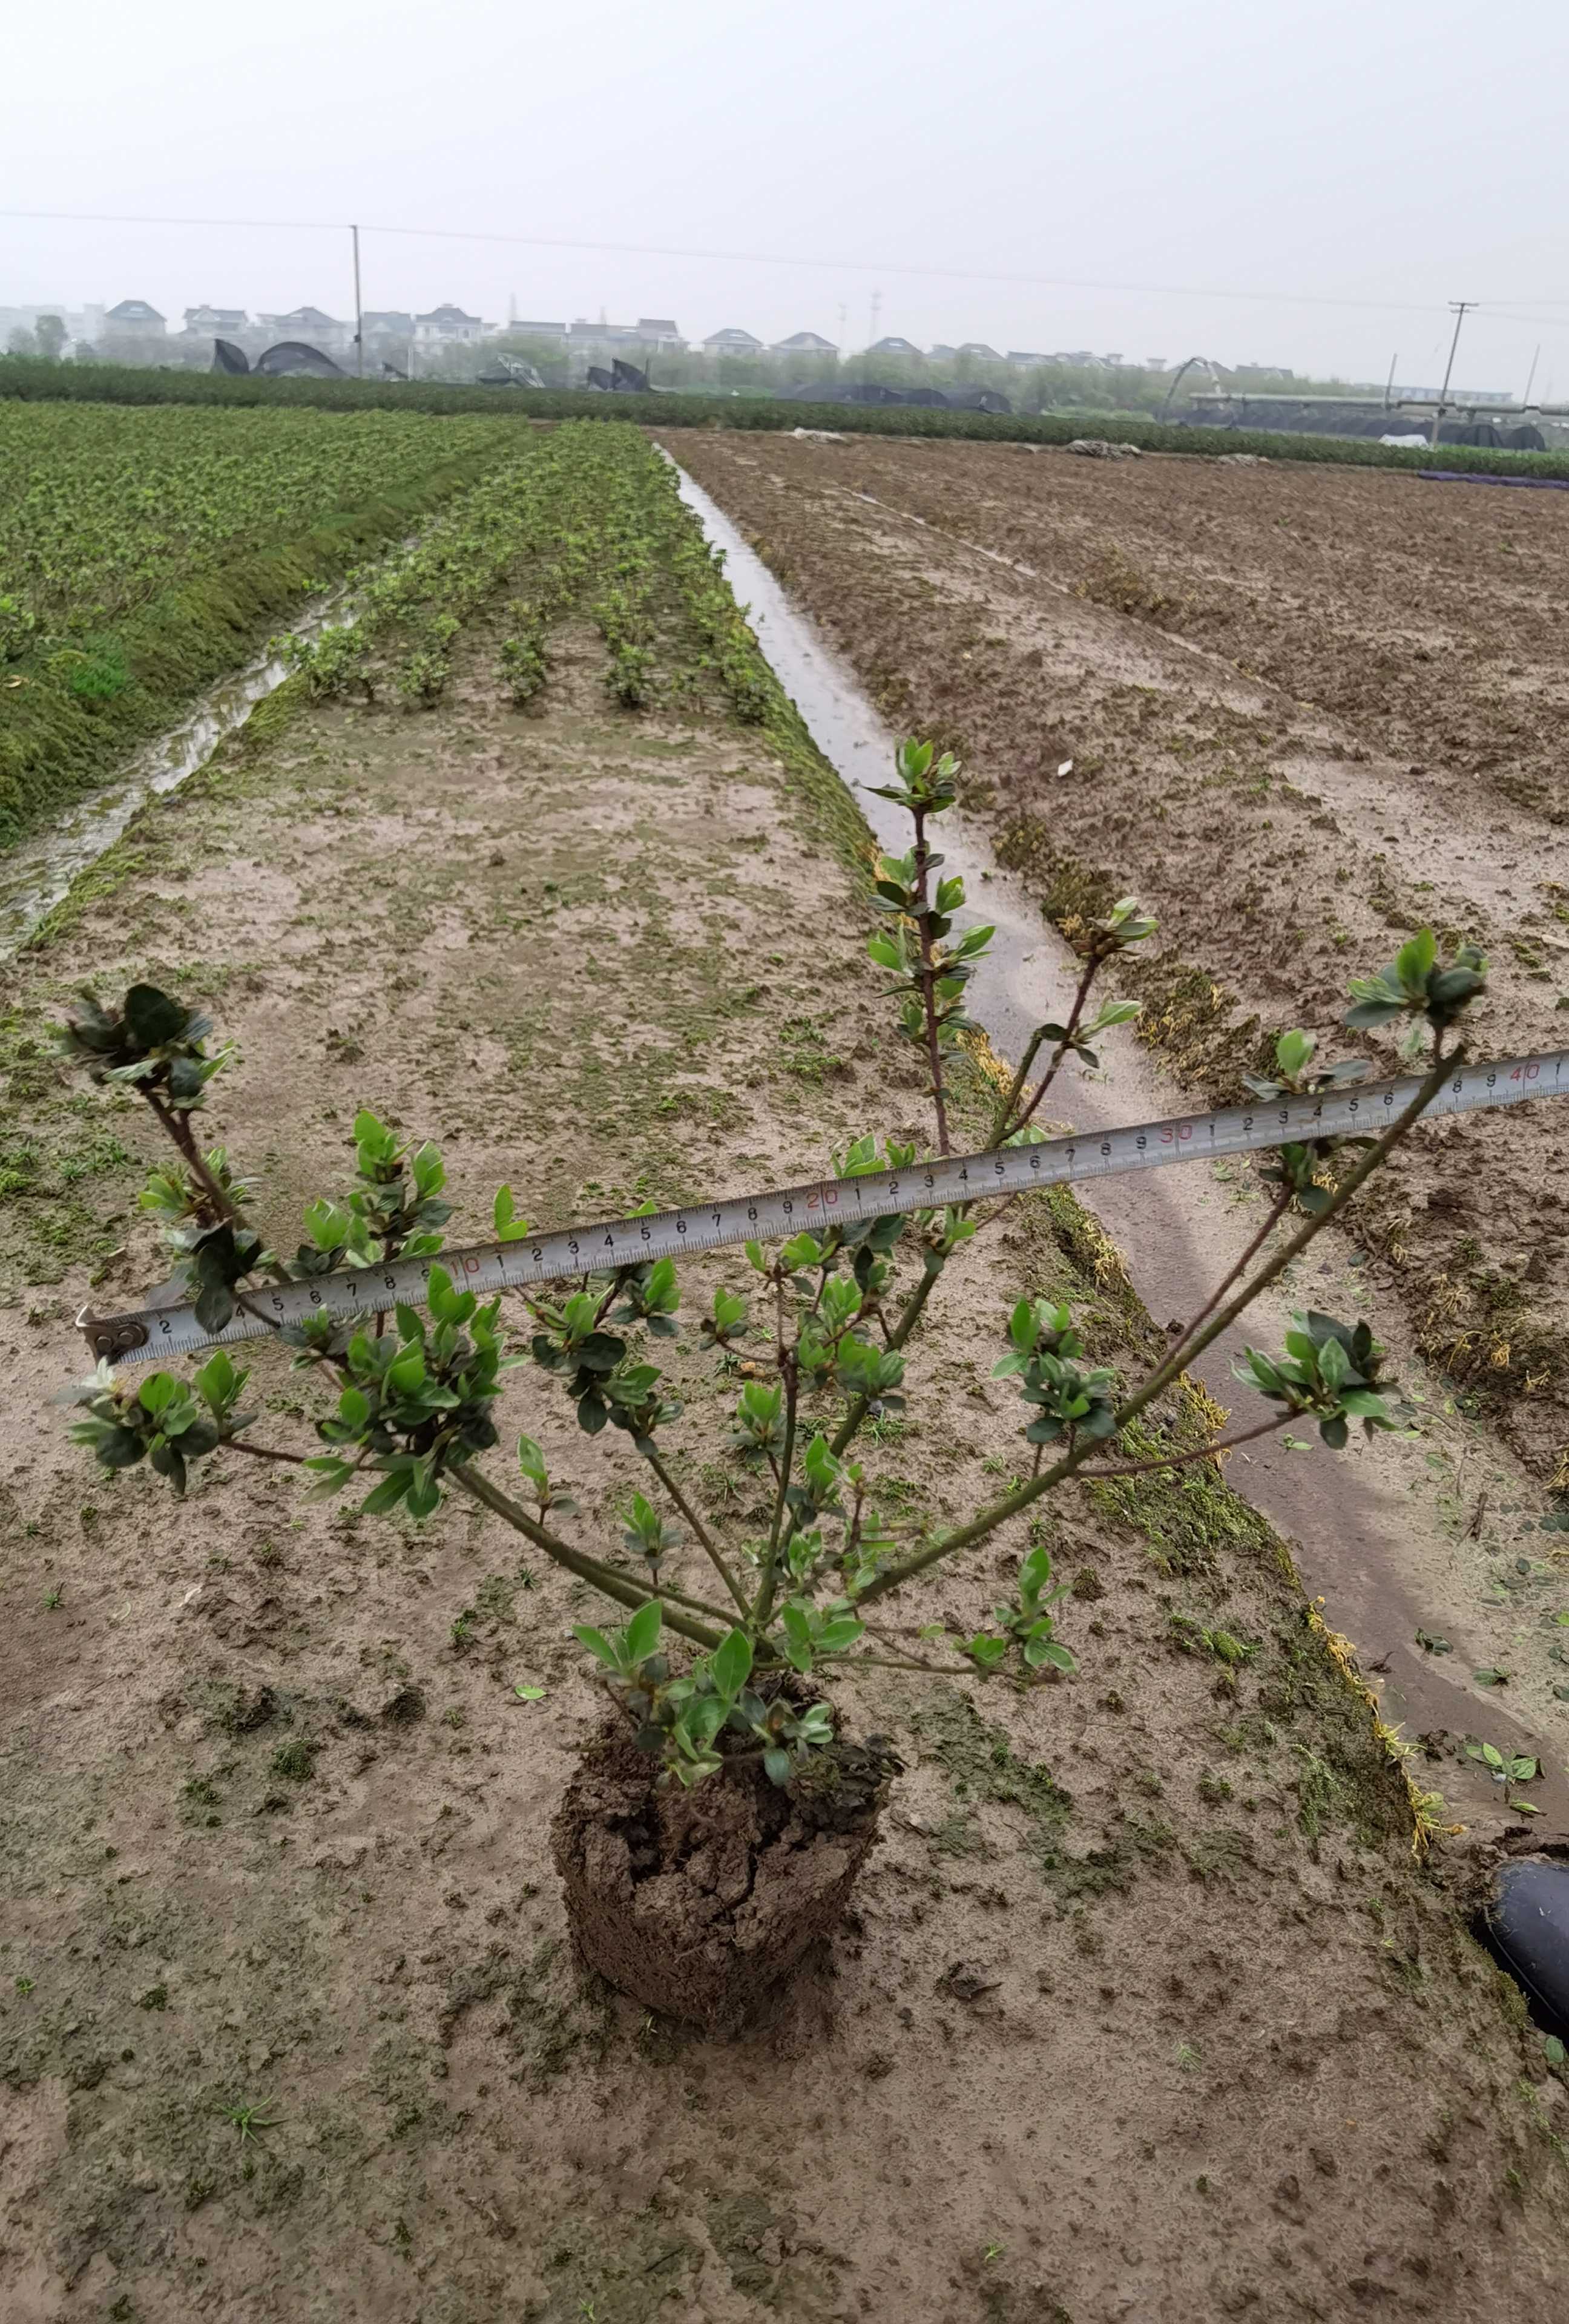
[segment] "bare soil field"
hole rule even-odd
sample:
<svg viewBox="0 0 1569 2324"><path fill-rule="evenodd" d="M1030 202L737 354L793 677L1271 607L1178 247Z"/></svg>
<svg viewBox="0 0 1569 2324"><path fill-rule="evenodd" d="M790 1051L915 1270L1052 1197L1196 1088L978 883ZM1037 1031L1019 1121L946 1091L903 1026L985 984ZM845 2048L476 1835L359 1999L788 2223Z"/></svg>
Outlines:
<svg viewBox="0 0 1569 2324"><path fill-rule="evenodd" d="M1565 682L1556 626L1569 567L1569 517L1555 495L1429 485L1407 476L1147 457L1121 462L977 446L737 440L683 432L670 445L847 658L888 718L944 737L981 786L966 795L1065 933L1109 897L1132 890L1160 916L1163 950L1135 973L1146 1003L1142 1035L1195 1093L1237 1094L1237 1067L1281 1023L1334 1024L1349 973L1368 973L1417 926L1481 941L1492 961L1492 995L1473 1038L1494 1055L1562 1046L1569 1035L1569 835L1559 749ZM1466 1396L1481 1400L1538 1479L1569 1492L1569 1120L1526 1108L1501 1136L1480 1120L1431 1128L1400 1192L1380 1190L1363 1225L1363 1244L1407 1298L1417 1345Z"/></svg>
<svg viewBox="0 0 1569 2324"><path fill-rule="evenodd" d="M1569 2089L1464 1922L1469 1862L1423 1862L1404 1766L1268 1527L1208 1465L1084 1492L1046 1519L1078 1673L1039 1686L835 1678L854 1725L891 1733L907 1767L844 1930L739 2041L710 2042L625 2002L574 1962L549 1849L549 1818L601 1705L568 1627L590 1601L483 1511L451 1504L423 1526L303 1502L288 1475L220 1452L180 1508L145 1470L106 1477L69 1448L46 1397L83 1369L73 1313L132 1305L165 1268L135 1190L160 1152L134 1099L84 1088L48 1056L45 1028L88 976L106 992L146 975L205 1003L241 1051L210 1109L281 1246L308 1195L340 1181L357 1104L441 1141L462 1234L481 1232L498 1182L548 1223L817 1172L851 1135L918 1122L923 1075L895 1044L865 944L865 834L777 700L763 724L731 724L706 670L661 636L657 706L634 715L608 702L600 640L568 623L534 707L507 705L484 618L457 644L446 699L421 714L275 697L184 791L152 805L0 984L0 1062L27 1145L0 1213L0 2310L10 2324L646 2324L651 2318L937 2324L1338 2324L1364 2315L1554 2324L1562 2312ZM891 1507L957 1512L1020 1458L1011 1402L990 1375L1008 1307L1025 1290L1070 1300L1096 1360L1127 1366L1163 1343L1075 1203L1034 1198L938 1285L905 1417L881 1423L867 1457ZM758 1486L727 1446L728 1390L681 1341L660 1348L688 1406L682 1472L690 1492L743 1518ZM502 1429L533 1429L591 1524L623 1515L610 1461L525 1374ZM942 1618L974 1624L1023 1545L1000 1537L935 1591ZM279 1349L257 1343L258 1401L276 1418L310 1395ZM683 1270L688 1314L731 1269L716 1257ZM983 1118L979 1061L959 1071L961 1129Z"/></svg>

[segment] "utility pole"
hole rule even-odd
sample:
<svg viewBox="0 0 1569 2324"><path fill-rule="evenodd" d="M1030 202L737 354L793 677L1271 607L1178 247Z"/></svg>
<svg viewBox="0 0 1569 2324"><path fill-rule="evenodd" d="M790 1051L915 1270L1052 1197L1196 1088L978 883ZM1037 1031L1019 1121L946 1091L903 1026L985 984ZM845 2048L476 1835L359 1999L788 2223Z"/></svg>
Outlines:
<svg viewBox="0 0 1569 2324"><path fill-rule="evenodd" d="M1430 449L1436 445L1440 425L1444 413L1464 314L1476 307L1479 301L1449 301L1451 310L1455 314L1456 320L1444 380L1430 434Z"/></svg>
<svg viewBox="0 0 1569 2324"><path fill-rule="evenodd" d="M872 291L871 301L871 317L869 346L876 342L878 335L878 325L882 298L881 290Z"/></svg>
<svg viewBox="0 0 1569 2324"><path fill-rule="evenodd" d="M358 376L363 379L365 367L359 234L358 225L355 224L350 228L352 239L355 290L356 369Z"/></svg>
<svg viewBox="0 0 1569 2324"><path fill-rule="evenodd" d="M1530 394L1540 354L1540 343L1538 343L1534 352L1524 394L1522 398L1522 407L1529 407Z"/></svg>
<svg viewBox="0 0 1569 2324"><path fill-rule="evenodd" d="M1398 351L1392 355L1386 387L1384 404L1386 411L1390 408L1393 383L1398 355Z"/></svg>

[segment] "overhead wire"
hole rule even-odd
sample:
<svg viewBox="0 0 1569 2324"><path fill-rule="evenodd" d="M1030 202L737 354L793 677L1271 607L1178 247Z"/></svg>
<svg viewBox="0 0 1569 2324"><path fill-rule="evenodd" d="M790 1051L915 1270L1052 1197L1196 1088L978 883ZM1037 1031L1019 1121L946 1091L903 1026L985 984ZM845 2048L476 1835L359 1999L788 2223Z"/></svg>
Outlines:
<svg viewBox="0 0 1569 2324"><path fill-rule="evenodd" d="M360 233L418 239L436 239L573 252L797 268L805 271L835 271L1037 288L1265 304L1286 304L1429 315L1444 311L1442 302L1111 281L971 268L913 264L903 262L628 243L361 221ZM350 221L221 218L0 208L0 217L49 222L300 231L349 231Z"/></svg>

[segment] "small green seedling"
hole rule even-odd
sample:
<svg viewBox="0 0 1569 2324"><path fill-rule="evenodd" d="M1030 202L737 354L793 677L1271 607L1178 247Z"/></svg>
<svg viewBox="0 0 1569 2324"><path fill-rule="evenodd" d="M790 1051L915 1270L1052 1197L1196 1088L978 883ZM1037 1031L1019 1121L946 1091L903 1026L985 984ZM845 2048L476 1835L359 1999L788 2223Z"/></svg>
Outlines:
<svg viewBox="0 0 1569 2324"><path fill-rule="evenodd" d="M241 2144L258 2140L262 2135L280 2126L285 2118L270 2116L267 2110L273 2101L264 2100L258 2103L222 2108L224 2118L233 2125L238 2132Z"/></svg>
<svg viewBox="0 0 1569 2324"><path fill-rule="evenodd" d="M1526 1783L1537 1779L1540 1773L1539 1761L1534 1757L1501 1750L1491 1743L1472 1740L1465 1746L1467 1757L1485 1766L1496 1782L1501 1784Z"/></svg>

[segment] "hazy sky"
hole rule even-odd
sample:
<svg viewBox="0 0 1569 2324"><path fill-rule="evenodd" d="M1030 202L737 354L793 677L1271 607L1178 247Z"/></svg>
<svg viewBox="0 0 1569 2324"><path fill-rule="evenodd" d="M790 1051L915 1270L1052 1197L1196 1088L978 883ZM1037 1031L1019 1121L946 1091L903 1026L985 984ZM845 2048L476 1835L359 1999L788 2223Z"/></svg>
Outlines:
<svg viewBox="0 0 1569 2324"><path fill-rule="evenodd" d="M1430 382L1442 369L1451 297L1489 302L1467 325L1458 383L1520 388L1538 338L1542 369L1569 397L1569 19L1538 8L1518 21L1466 0L977 0L958 6L916 0L578 0L549 10L498 0L285 0L231 12L193 0L86 0L62 10L17 6L9 19L0 102L0 207L243 219L363 221L367 307L428 306L445 297L498 318L514 292L523 317L672 315L690 337L737 322L769 338L806 327L849 347L867 342L875 290L881 331L1007 346L1274 361L1360 376ZM347 235L325 231L55 224L0 217L0 302L148 298L173 319L190 302L352 311ZM681 257L394 235L374 227L407 226L725 254Z"/></svg>

